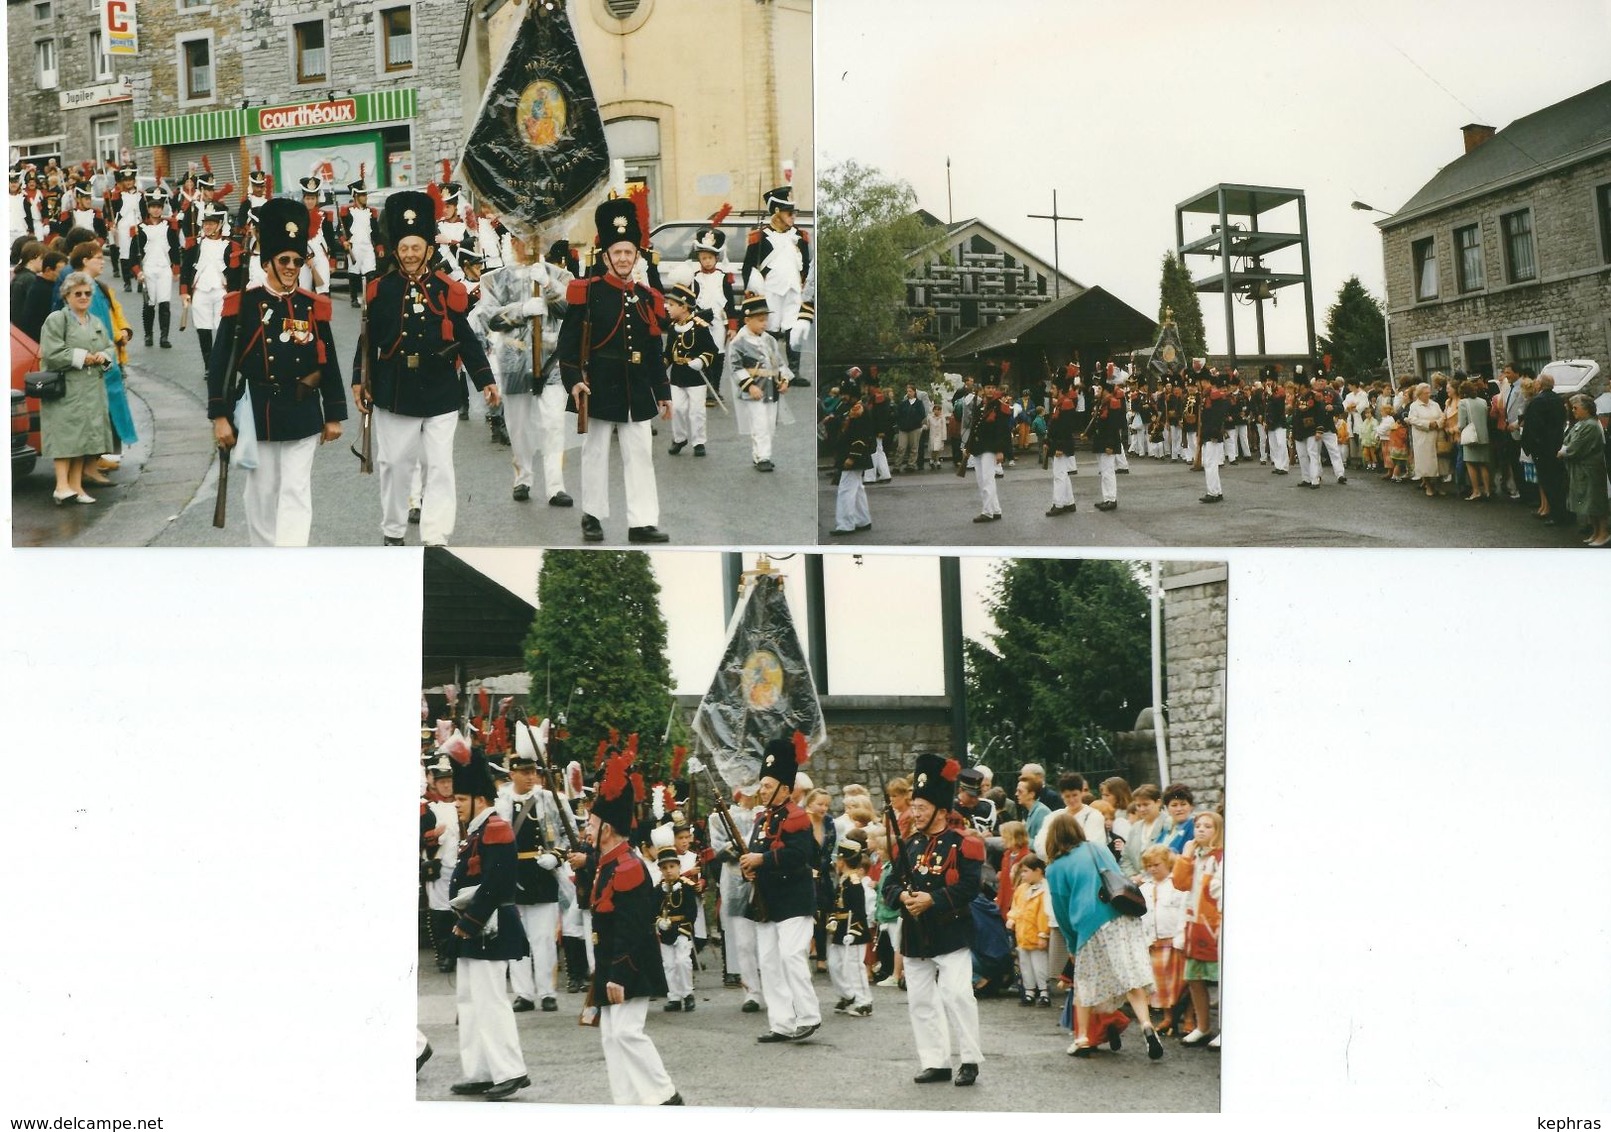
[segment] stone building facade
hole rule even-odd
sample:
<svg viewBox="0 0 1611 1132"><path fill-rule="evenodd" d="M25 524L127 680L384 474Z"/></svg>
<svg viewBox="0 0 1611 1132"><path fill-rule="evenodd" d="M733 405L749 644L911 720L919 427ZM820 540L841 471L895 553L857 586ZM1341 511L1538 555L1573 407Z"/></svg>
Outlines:
<svg viewBox="0 0 1611 1132"><path fill-rule="evenodd" d="M1171 780L1191 787L1198 804L1212 806L1224 799L1226 776L1226 704L1228 569L1225 563L1163 562L1162 568L1167 756Z"/></svg>
<svg viewBox="0 0 1611 1132"><path fill-rule="evenodd" d="M1551 359L1588 358L1611 363L1611 82L1522 118L1500 131L1476 124L1465 127L1465 153L1444 168L1393 216L1381 221L1394 371L1400 377L1462 370L1491 376L1507 364L1535 369Z"/></svg>
<svg viewBox="0 0 1611 1132"><path fill-rule="evenodd" d="M101 14L88 4L66 0L8 0L6 18L8 45L8 164L27 160L41 166L51 156L64 166L95 160L117 160L129 143L133 115L133 90L127 79L125 62L108 53L99 30Z"/></svg>

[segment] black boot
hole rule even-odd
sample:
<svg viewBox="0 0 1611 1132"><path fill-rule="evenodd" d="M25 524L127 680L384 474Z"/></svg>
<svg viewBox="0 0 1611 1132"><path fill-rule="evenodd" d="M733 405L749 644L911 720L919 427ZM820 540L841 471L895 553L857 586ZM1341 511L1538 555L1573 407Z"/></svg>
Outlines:
<svg viewBox="0 0 1611 1132"><path fill-rule="evenodd" d="M170 333L171 311L171 303L164 301L158 305L158 321L160 333L160 347L165 349L171 348Z"/></svg>
<svg viewBox="0 0 1611 1132"><path fill-rule="evenodd" d="M585 990L590 974L587 968L586 943L581 937L563 936L563 941L568 982L567 993L578 993Z"/></svg>
<svg viewBox="0 0 1611 1132"><path fill-rule="evenodd" d="M205 367L209 365L213 346L213 331L198 328L197 335Z"/></svg>
<svg viewBox="0 0 1611 1132"><path fill-rule="evenodd" d="M362 273L347 273L347 280L349 285L350 305L355 308L360 305L359 296L364 286L364 277Z"/></svg>
<svg viewBox="0 0 1611 1132"><path fill-rule="evenodd" d="M144 334L144 344L147 348L152 346L156 312L153 304L148 299L144 304L142 310L142 322Z"/></svg>

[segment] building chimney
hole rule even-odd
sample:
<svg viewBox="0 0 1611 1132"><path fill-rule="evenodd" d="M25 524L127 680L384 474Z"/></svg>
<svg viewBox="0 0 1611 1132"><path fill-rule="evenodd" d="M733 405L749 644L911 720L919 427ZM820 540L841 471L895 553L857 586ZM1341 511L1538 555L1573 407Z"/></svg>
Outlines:
<svg viewBox="0 0 1611 1132"><path fill-rule="evenodd" d="M1461 127L1464 140L1464 152L1468 154L1493 137L1496 132L1495 127L1473 123Z"/></svg>

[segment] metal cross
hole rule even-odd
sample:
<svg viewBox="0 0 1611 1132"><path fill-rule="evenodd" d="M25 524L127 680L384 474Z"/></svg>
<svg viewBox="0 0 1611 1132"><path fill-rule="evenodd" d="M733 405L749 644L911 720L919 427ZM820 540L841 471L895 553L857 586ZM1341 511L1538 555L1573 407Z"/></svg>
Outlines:
<svg viewBox="0 0 1611 1132"><path fill-rule="evenodd" d="M1054 298L1060 297L1060 280L1061 276L1060 267L1058 234L1057 223L1061 221L1072 221L1083 222L1083 218L1074 216L1059 215L1057 208L1057 193L1054 188L1052 196L1053 200L1052 214L1028 214L1029 218L1047 219L1053 221L1054 238Z"/></svg>

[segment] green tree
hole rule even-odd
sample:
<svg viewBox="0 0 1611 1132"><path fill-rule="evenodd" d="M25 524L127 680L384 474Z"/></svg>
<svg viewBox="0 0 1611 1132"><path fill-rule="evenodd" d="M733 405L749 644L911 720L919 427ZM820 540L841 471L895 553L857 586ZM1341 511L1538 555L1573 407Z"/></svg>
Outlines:
<svg viewBox="0 0 1611 1132"><path fill-rule="evenodd" d="M993 738L1006 763L1040 762L1051 774L1056 768L1076 769L1082 762L1076 751L1084 739L1133 728L1138 712L1151 701L1149 601L1130 564L1115 561L1026 558L1010 560L1002 568L991 594L991 610L997 629L986 644L966 642L967 682L971 740L981 752Z"/></svg>
<svg viewBox="0 0 1611 1132"><path fill-rule="evenodd" d="M912 355L912 342L922 335L908 311L905 281L908 271L907 255L935 236L916 215L916 194L907 182L888 179L878 169L849 160L832 166L822 173L818 185L819 226L818 269L819 348L823 358L834 363L868 357ZM927 365L919 363L907 379L925 383Z"/></svg>
<svg viewBox="0 0 1611 1132"><path fill-rule="evenodd" d="M671 707L671 670L666 654L667 628L660 606L660 588L647 555L640 552L604 550L548 550L544 555L538 582L538 606L525 642L526 667L532 678L531 703L541 705L552 688L553 703L545 709L552 714L566 713L571 746L567 754L590 766L598 744L614 727L623 735L638 732L646 770L661 761L660 741Z"/></svg>
<svg viewBox="0 0 1611 1132"><path fill-rule="evenodd" d="M1363 287L1357 276L1350 276L1341 287L1336 300L1328 311L1323 347L1332 356L1332 369L1343 377L1361 379L1386 375L1385 343L1385 317L1381 303Z"/></svg>
<svg viewBox="0 0 1611 1132"><path fill-rule="evenodd" d="M1161 327L1167 316L1174 319L1183 346L1189 357L1207 357L1207 347L1203 316L1197 292L1193 287L1189 268L1172 253L1166 253L1162 261L1158 323Z"/></svg>

